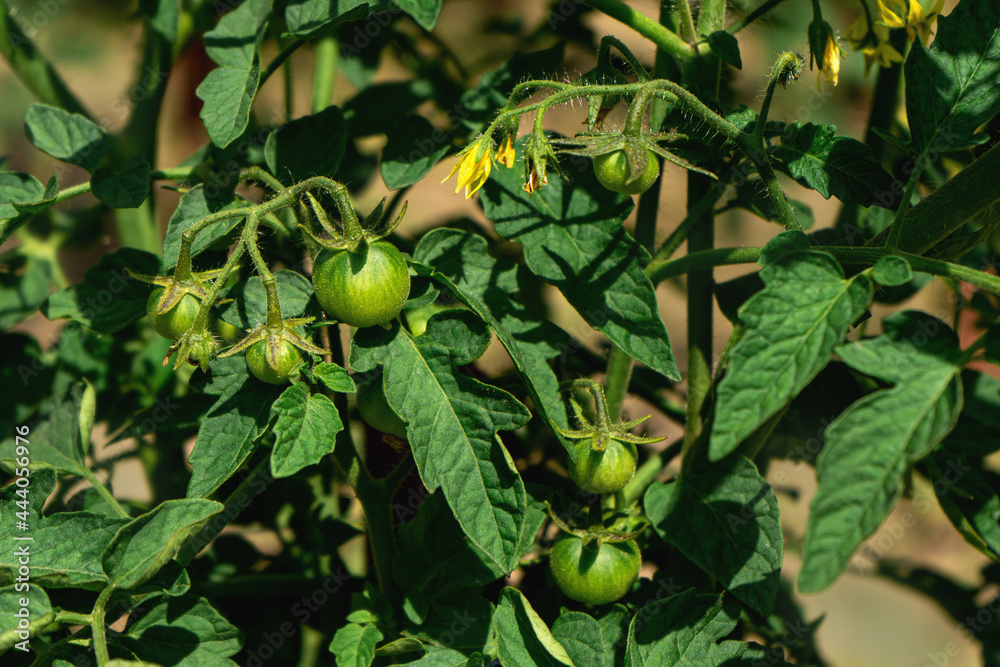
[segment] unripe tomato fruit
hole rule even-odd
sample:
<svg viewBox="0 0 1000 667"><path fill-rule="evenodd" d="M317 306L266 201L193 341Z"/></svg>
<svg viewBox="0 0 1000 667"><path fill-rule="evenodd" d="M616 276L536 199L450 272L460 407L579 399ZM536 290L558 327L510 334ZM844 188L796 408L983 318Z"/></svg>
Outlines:
<svg viewBox="0 0 1000 667"><path fill-rule="evenodd" d="M297 348L287 341L282 341L280 350L278 368L272 368L268 363L265 353L266 340L260 340L246 349L245 356L247 366L251 373L261 381L272 384L286 384L302 358L302 354Z"/></svg>
<svg viewBox="0 0 1000 667"><path fill-rule="evenodd" d="M243 332L237 327L220 318L215 321L214 331L226 345L234 345L241 339Z"/></svg>
<svg viewBox="0 0 1000 667"><path fill-rule="evenodd" d="M377 380L360 384L357 390L357 405L359 413L363 420L374 429L401 438L406 439L406 424L392 409L385 396L381 380Z"/></svg>
<svg viewBox="0 0 1000 667"><path fill-rule="evenodd" d="M318 258L314 267L313 282L319 303L329 316L348 325L360 328L379 325L389 322L400 313L409 293L410 280L405 259L399 251L387 241L363 244L357 253L346 250L326 252Z"/></svg>
<svg viewBox="0 0 1000 667"><path fill-rule="evenodd" d="M176 340L189 329L193 324L200 306L200 301L194 296L186 293L177 304L165 313L158 315L156 311L157 305L166 288L158 287L152 292L147 301L147 311L149 319L155 331L160 335L169 339Z"/></svg>
<svg viewBox="0 0 1000 667"><path fill-rule="evenodd" d="M592 437L578 440L576 445L577 459L576 463L570 463L569 468L572 479L582 490L592 493L601 494L615 493L622 490L632 478L635 472L637 463L637 449L633 443L611 440L603 452L592 449Z"/></svg>
<svg viewBox="0 0 1000 667"><path fill-rule="evenodd" d="M620 149L593 159L593 167L598 180L604 187L615 192L632 195L640 194L648 190L659 175L659 164L655 154L648 150L649 159L644 173L638 178L629 184L628 179L631 174L625 151Z"/></svg>
<svg viewBox="0 0 1000 667"><path fill-rule="evenodd" d="M582 538L571 534L566 534L556 541L550 554L550 565L553 576L560 589L570 598L591 605L600 605L616 601L629 592L639 573L642 561L640 551L634 540L600 543L595 540L585 545Z"/></svg>

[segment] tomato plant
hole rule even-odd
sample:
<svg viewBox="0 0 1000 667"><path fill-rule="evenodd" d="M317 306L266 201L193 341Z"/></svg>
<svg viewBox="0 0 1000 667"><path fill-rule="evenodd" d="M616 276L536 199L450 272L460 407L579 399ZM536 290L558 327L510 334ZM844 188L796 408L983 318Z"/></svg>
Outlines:
<svg viewBox="0 0 1000 667"><path fill-rule="evenodd" d="M93 3L19 1L0 11L0 344L0 609L0 661L6 666L355 665L752 665L996 665L1000 654L1000 261L1000 57L1000 3L971 0L698 0L650 1L238 0ZM854 626L858 608L881 612Z"/></svg>
<svg viewBox="0 0 1000 667"><path fill-rule="evenodd" d="M601 605L617 601L630 591L639 574L642 560L639 549L633 540L621 542L602 542L595 540L588 542L576 535L565 535L553 544L550 560L552 575L560 589L571 599L590 605Z"/></svg>

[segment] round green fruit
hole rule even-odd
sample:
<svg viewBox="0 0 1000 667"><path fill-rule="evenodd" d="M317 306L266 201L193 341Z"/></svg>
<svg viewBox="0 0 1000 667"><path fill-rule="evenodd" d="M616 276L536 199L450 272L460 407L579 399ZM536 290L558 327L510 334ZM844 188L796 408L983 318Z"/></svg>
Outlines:
<svg viewBox="0 0 1000 667"><path fill-rule="evenodd" d="M659 175L660 168L656 155L647 150L648 158L647 166L643 174L629 183L631 173L625 151L620 149L610 153L595 157L593 161L594 170L598 180L604 187L615 192L632 195L640 194L648 190Z"/></svg>
<svg viewBox="0 0 1000 667"><path fill-rule="evenodd" d="M245 353L246 364L251 373L261 381L272 384L286 384L302 359L302 354L297 348L287 341L281 341L278 362L276 369L268 363L265 353L266 340L261 340L250 346Z"/></svg>
<svg viewBox="0 0 1000 667"><path fill-rule="evenodd" d="M553 576L560 589L570 598L589 605L600 605L615 602L629 592L638 576L642 562L640 551L634 540L600 543L594 540L585 545L583 539L575 535L568 534L555 541L550 556L550 565Z"/></svg>
<svg viewBox="0 0 1000 667"><path fill-rule="evenodd" d="M200 305L199 299L191 294L185 294L176 305L163 314L157 314L156 310L158 302L165 291L164 287L158 287L150 295L147 301L147 313L154 330L160 335L169 339L176 340L191 328L196 318Z"/></svg>
<svg viewBox="0 0 1000 667"><path fill-rule="evenodd" d="M324 253L317 260L314 268L313 283L319 303L330 317L354 327L360 328L386 324L400 313L409 293L410 281L406 262L402 254L392 245L381 240L371 243L363 243L358 252L343 250Z"/></svg>
<svg viewBox="0 0 1000 667"><path fill-rule="evenodd" d="M406 429L406 424L392 409L385 396L381 379L368 382L359 385L357 391L357 405L359 413L363 420L374 429L403 439L407 438Z"/></svg>
<svg viewBox="0 0 1000 667"><path fill-rule="evenodd" d="M632 478L635 472L637 463L637 450L634 444L615 440L610 441L603 452L592 449L593 438L585 438L576 442L577 461L569 465L570 473L573 480L582 490L592 493L601 494L615 493L622 490Z"/></svg>

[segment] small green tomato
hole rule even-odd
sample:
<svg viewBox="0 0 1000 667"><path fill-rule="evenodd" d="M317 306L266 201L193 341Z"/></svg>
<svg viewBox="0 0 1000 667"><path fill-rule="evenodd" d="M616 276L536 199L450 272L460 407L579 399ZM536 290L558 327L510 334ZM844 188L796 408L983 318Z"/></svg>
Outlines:
<svg viewBox="0 0 1000 667"><path fill-rule="evenodd" d="M644 173L635 180L628 182L631 173L625 151L620 149L593 158L593 167L599 182L606 188L615 192L632 195L640 194L648 190L659 175L660 168L656 155L651 151L647 151L649 159Z"/></svg>

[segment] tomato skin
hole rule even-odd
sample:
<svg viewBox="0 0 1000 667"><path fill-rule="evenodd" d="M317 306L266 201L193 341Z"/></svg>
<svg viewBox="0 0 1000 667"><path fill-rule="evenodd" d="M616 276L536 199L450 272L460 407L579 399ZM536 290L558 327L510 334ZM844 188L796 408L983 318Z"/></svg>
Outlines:
<svg viewBox="0 0 1000 667"><path fill-rule="evenodd" d="M330 317L354 327L360 328L385 324L397 316L402 309L410 291L410 278L403 254L388 242L378 241L364 244L358 252L343 250L324 253L317 259L313 274L313 283L319 303Z"/></svg>
<svg viewBox="0 0 1000 667"><path fill-rule="evenodd" d="M175 340L189 330L193 324L200 306L200 301L194 296L186 293L177 304L167 312L159 316L156 312L157 305L166 288L158 287L150 295L147 301L147 311L149 319L155 331L160 335L169 339Z"/></svg>
<svg viewBox="0 0 1000 667"><path fill-rule="evenodd" d="M358 386L357 393L357 405L359 413L363 420L374 429L406 440L406 424L392 409L385 396L381 380L363 383Z"/></svg>
<svg viewBox="0 0 1000 667"><path fill-rule="evenodd" d="M600 605L616 601L629 592L638 576L642 562L640 551L634 540L600 543L595 540L585 545L582 538L571 534L565 534L553 544L550 556L550 565L553 576L560 589L570 598L589 605Z"/></svg>
<svg viewBox="0 0 1000 667"><path fill-rule="evenodd" d="M598 180L604 187L615 192L632 195L641 194L650 188L658 176L660 169L656 155L648 151L649 160L645 172L637 179L631 183L627 182L631 173L629 167L625 151L621 149L593 158L593 167Z"/></svg>
<svg viewBox="0 0 1000 667"><path fill-rule="evenodd" d="M220 318L215 321L214 331L219 338L227 345L234 345L241 339L244 332L236 326L231 324Z"/></svg>
<svg viewBox="0 0 1000 667"><path fill-rule="evenodd" d="M632 478L635 472L637 463L637 449L633 443L611 440L603 452L592 450L592 437L576 441L577 462L568 464L572 479L582 490L592 493L602 494L615 493L622 490Z"/></svg>
<svg viewBox="0 0 1000 667"><path fill-rule="evenodd" d="M248 368L253 375L262 381L271 384L286 384L302 358L302 354L297 348L287 341L282 341L279 361L277 370L268 364L265 354L266 340L261 340L250 346L245 353L245 357Z"/></svg>

